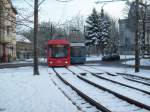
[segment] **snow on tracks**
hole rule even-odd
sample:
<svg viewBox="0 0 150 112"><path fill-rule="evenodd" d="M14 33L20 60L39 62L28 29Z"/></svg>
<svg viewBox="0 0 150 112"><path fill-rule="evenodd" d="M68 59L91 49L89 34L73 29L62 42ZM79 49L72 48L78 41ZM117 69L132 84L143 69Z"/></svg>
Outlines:
<svg viewBox="0 0 150 112"><path fill-rule="evenodd" d="M85 70L85 71L94 75L97 77L98 77L105 80L109 80L111 82L117 83L121 85L126 86L130 88L136 89L143 92L149 94L150 96L150 86L144 83L145 84L138 82L129 80L129 79L123 76L118 75L114 74L116 75L113 75L109 73L105 72L102 74L96 73L99 72L101 72L101 70L91 67L91 68L88 66L89 67L85 66L80 66L79 65L80 69ZM91 72L90 70L92 69L96 71L96 72Z"/></svg>
<svg viewBox="0 0 150 112"><path fill-rule="evenodd" d="M120 81L119 83L109 78L109 79L105 77L104 78L105 74L97 75L97 74L90 72L89 69L91 67L82 66L79 68L83 68L90 73L92 74L88 74L87 75L83 77L82 75L81 77L82 79L90 83L95 84L95 86L102 88L107 88L105 89L113 93L114 94L119 95L120 98L120 95L123 99L123 97L127 97L126 98L129 102L133 102L137 105L141 107L144 106L146 106L144 107L150 110L150 96L149 94L150 92L146 90L139 90L142 88L138 89L133 87L124 84ZM99 78L99 79L97 78L98 76ZM148 94L143 94L146 93ZM91 69L93 69L92 67Z"/></svg>
<svg viewBox="0 0 150 112"><path fill-rule="evenodd" d="M87 83L79 79L76 75L70 74L60 74L59 70L58 73L59 71L59 77L60 77L68 83L70 84L75 88L76 88L89 97L100 104L102 104L105 108L106 106L108 110L118 112L135 112L141 110L142 112L142 109L123 100L122 100L114 95L106 91L104 91L100 89L96 88L90 84ZM143 109L145 112L147 111Z"/></svg>
<svg viewBox="0 0 150 112"><path fill-rule="evenodd" d="M62 90L62 92L73 104L77 106L77 108L83 112L102 112L100 111L96 108L91 105L77 94L74 90L63 82L55 75L50 75L51 79L60 90L61 92Z"/></svg>

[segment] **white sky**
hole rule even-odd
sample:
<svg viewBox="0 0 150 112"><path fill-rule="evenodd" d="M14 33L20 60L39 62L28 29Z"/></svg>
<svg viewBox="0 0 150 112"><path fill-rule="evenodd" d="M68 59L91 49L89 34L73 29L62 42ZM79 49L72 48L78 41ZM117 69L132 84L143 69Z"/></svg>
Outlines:
<svg viewBox="0 0 150 112"><path fill-rule="evenodd" d="M40 7L39 20L42 21L47 21L62 22L66 20L66 19L69 20L73 17L77 15L84 16L85 18L91 13L93 8L95 7L98 10L96 11L100 11L101 7L104 4L95 4L95 1L97 0L74 0L70 2L66 3L59 2L55 0L46 0ZM113 3L109 3L105 4L104 9L104 11L108 12L112 17L119 19L119 18L123 18L123 10L125 6L125 2L115 2ZM31 8L22 0L23 1L17 0L12 0L18 2L13 2L14 6L18 8ZM32 0L25 0L31 2L31 4L33 4Z"/></svg>

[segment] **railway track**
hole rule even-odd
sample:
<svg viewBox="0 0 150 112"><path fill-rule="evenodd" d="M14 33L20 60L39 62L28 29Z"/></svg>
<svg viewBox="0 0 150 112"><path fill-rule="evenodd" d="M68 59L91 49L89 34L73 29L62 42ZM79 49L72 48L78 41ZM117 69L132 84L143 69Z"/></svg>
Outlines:
<svg viewBox="0 0 150 112"><path fill-rule="evenodd" d="M67 83L63 80L62 79L62 78L58 76L58 75L57 72L53 69L55 72L54 71L52 76L51 74L50 76L51 78L51 79L53 82L68 99L82 112L103 112L101 111L94 106L93 106L81 97L82 95L81 96L77 94L79 93L75 91L69 86L68 87L68 83ZM57 75L54 75L54 74L55 73L57 74ZM52 71L51 69L50 71L53 72Z"/></svg>
<svg viewBox="0 0 150 112"><path fill-rule="evenodd" d="M79 68L82 69L80 68L84 69L87 73L88 72L94 76L98 77L100 79L106 80L106 81L114 83L119 85L124 86L128 88L134 89L142 92L146 94L150 95L150 86L135 82L129 81L121 77L116 76L116 77L113 76L106 73L100 73L102 74L98 73L98 75L96 71L96 73L94 73L89 70L90 69L86 67L86 69L83 67Z"/></svg>
<svg viewBox="0 0 150 112"><path fill-rule="evenodd" d="M102 111L107 112L124 112L124 110L126 110L125 112L149 112L150 110L150 108L149 101L145 103L144 101L142 102L136 101L131 98L128 98L120 95L116 93L110 89L102 86L100 86L104 84L98 83L101 82L104 80L108 82L107 83L109 82L109 85L116 83L116 88L118 83L119 85L123 86L127 86L126 87L134 89L138 91L143 92L143 96L147 96L147 100L148 99L150 98L149 96L150 90L149 91L150 83L150 79L142 77L124 74L117 73L117 74L99 70L97 68L97 72L93 72L89 74L89 72L87 69L86 71L82 69L82 71L76 71L73 73L71 69L67 70L65 69L64 71L60 73L60 72L56 70L55 72L59 78L60 79L66 84L69 85L72 90L77 92L71 92L73 96L69 95L69 93L66 94L67 91L65 91L66 87L65 89L61 89L61 87L59 87L62 92L80 109L83 110L79 107L82 105L84 107L83 112L89 111L94 112L98 112ZM92 92L91 95L87 94L91 92L84 90L84 88L80 88L80 82L83 84L88 85L83 87L86 87L93 88L92 91L98 91L98 93L96 92L97 93ZM130 82L132 84L126 83L126 84L114 79L119 76L122 77ZM103 102L103 98L97 98L100 96L105 96L106 100L104 101ZM62 85L60 84L55 82L58 82L54 80L52 81L58 86ZM117 101L119 102L123 102L119 104L119 107L121 107L117 110L114 109L118 108ZM79 84L72 81L73 78L75 78L75 81L79 82ZM95 80L101 80L98 82L95 82ZM100 110L98 110L92 106L94 106L96 107ZM133 86L133 81L136 86ZM145 97L144 97L140 99L146 99ZM112 103L116 102L116 104L114 104ZM70 78L66 78L69 76ZM140 93L141 95L139 96L142 96L142 94ZM135 95L136 93L132 94ZM149 94L148 95L145 95L145 94ZM77 96L77 99L73 99L76 98ZM93 69L95 68L93 67L92 67ZM70 89L67 90L70 91ZM128 91L128 89L125 90ZM83 92L86 91L86 93ZM110 94L111 97L109 97ZM68 71L67 73L65 72ZM76 86L77 84L77 88ZM108 98L107 97L108 94ZM84 97L84 101L83 99Z"/></svg>
<svg viewBox="0 0 150 112"><path fill-rule="evenodd" d="M131 74L119 73L119 72L118 73L112 72L111 74L110 72L107 71L105 71L101 69L93 66L88 66L88 67L90 67L97 70L102 71L110 75L112 75L112 76L118 76L118 75L123 76L124 78L133 82L141 83L142 84L150 86L150 78L142 77L141 76L131 75ZM87 66L87 65L86 65Z"/></svg>
<svg viewBox="0 0 150 112"><path fill-rule="evenodd" d="M73 106L74 105L78 108L79 112L102 112L98 110L98 109L91 105L81 97L70 87L63 82L55 75L51 75L50 77L52 81L58 88L67 98L68 99L72 102Z"/></svg>
<svg viewBox="0 0 150 112"><path fill-rule="evenodd" d="M132 86L132 83L129 84L120 82L120 80L117 81L113 80L109 77L109 78L105 76L106 77L102 76L105 74L98 73L100 74L98 75L94 73L91 73L87 70L89 70L89 68L87 68L86 72L89 72L91 74L87 74L86 78L85 76L83 77L79 77L82 78L84 80L85 80L90 83L94 83L95 85L96 86L102 88L104 87L105 88L109 91L116 95L118 94L117 90L118 91L122 91L123 92L119 92L119 98L121 94L121 96L123 96L127 97L130 100L134 99L135 103L136 103L140 105L145 103L147 107L150 108L150 89L148 86L147 88L149 91L142 89L143 86L139 87L139 88L135 86ZM146 99L148 101L147 104L145 102L147 101L143 100L143 102L141 99ZM136 96L133 99L132 95ZM78 71L76 70L72 72ZM103 87L100 85L104 85ZM96 78L98 77L99 79ZM95 76L97 77L94 77Z"/></svg>
<svg viewBox="0 0 150 112"><path fill-rule="evenodd" d="M119 73L116 74L122 75L128 80L130 80L134 82L137 82L150 86L150 78L142 77L129 74Z"/></svg>
<svg viewBox="0 0 150 112"><path fill-rule="evenodd" d="M110 91L106 88L102 87L98 87L95 83L91 83L89 79L84 78L85 76L80 75L77 73L72 73L70 69L68 70L65 68L55 68L54 70L57 75L64 83L68 85L74 90L82 97L91 104L95 106L99 109L103 111L104 112L149 112L150 108L144 104L137 102L132 99L130 99L126 97L115 94L111 91ZM82 73L84 74L84 70Z"/></svg>

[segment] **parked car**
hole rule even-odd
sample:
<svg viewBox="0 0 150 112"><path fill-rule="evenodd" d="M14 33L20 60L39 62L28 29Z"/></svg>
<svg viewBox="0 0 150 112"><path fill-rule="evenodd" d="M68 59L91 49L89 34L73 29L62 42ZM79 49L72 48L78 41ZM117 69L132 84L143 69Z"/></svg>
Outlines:
<svg viewBox="0 0 150 112"><path fill-rule="evenodd" d="M106 55L102 57L102 61L113 61L120 60L120 55L116 54L108 54L110 55Z"/></svg>

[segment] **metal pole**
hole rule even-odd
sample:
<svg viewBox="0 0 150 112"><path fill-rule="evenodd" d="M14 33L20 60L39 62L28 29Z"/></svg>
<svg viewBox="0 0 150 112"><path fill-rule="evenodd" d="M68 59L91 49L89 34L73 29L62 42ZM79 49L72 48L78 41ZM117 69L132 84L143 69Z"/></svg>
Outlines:
<svg viewBox="0 0 150 112"><path fill-rule="evenodd" d="M135 38L135 72L139 72L140 61L139 58L139 0L136 0L135 4L136 2L136 25Z"/></svg>
<svg viewBox="0 0 150 112"><path fill-rule="evenodd" d="M34 3L34 75L39 75L38 66L38 54L37 43L37 39L38 25L38 0L35 0Z"/></svg>

